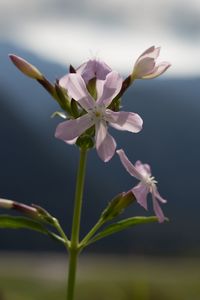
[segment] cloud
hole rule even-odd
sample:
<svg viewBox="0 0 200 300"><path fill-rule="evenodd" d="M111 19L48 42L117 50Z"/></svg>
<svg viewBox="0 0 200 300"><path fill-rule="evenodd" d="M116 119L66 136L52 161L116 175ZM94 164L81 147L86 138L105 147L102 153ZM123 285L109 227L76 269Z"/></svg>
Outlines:
<svg viewBox="0 0 200 300"><path fill-rule="evenodd" d="M0 0L0 37L26 48L48 59L64 64L64 63L78 65L85 60L92 56L96 55L103 59L114 68L124 72L129 72L137 56L145 49L154 44L162 47L162 59L171 61L173 65L168 74L181 76L200 74L200 62L195 58L199 56L200 46L200 2L196 0L191 0L190 3L184 3L179 0L170 0L166 1L152 0L146 0L142 1L136 0L103 0L99 1L85 0L80 1L48 0L37 0L31 1L19 0L15 2Z"/></svg>

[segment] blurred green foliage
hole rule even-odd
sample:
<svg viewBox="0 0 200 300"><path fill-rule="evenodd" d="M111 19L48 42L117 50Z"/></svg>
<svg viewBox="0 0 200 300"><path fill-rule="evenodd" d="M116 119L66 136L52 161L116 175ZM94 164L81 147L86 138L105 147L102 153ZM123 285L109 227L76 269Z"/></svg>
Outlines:
<svg viewBox="0 0 200 300"><path fill-rule="evenodd" d="M142 258L106 257L105 260L103 256L90 259L84 257L79 270L76 294L76 300L169 300L200 300L200 286L199 282L200 276L200 259L196 259L148 258ZM50 260L48 265L40 263L37 271L37 266L30 267L38 259L28 262L28 265L19 267L20 260L13 264L13 259L11 265L7 262L8 268L5 269L6 261L0 270L0 300L40 300L49 299L47 300L65 299L65 284L66 276L64 276L65 260L56 267L55 259ZM62 266L62 272L59 271L59 266ZM26 264L27 260L23 262Z"/></svg>

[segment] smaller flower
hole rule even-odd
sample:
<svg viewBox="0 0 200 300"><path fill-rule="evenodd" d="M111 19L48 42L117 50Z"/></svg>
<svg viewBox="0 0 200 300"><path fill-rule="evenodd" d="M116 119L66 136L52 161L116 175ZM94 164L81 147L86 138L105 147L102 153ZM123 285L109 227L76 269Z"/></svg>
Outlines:
<svg viewBox="0 0 200 300"><path fill-rule="evenodd" d="M20 57L13 54L10 54L9 56L11 60L18 69L27 76L37 80L41 80L45 78L44 77L40 71L34 66L27 61Z"/></svg>
<svg viewBox="0 0 200 300"><path fill-rule="evenodd" d="M161 197L157 189L156 182L157 184L157 182L153 176L152 178L151 170L150 166L147 164L143 164L139 161L137 161L134 166L129 160L122 149L116 151L119 156L122 163L125 168L130 175L140 180L139 184L132 188L132 192L136 198L137 202L143 207L147 210L147 197L148 193L152 193L153 207L154 211L160 223L164 221L165 217L161 208L159 204L159 202L164 203L168 202L167 201Z"/></svg>
<svg viewBox="0 0 200 300"><path fill-rule="evenodd" d="M152 79L157 77L164 73L171 65L171 64L167 62L163 62L156 64L156 59L158 58L160 51L160 47L155 48L155 46L151 46L153 47L148 48L145 52L140 55L135 64L133 70L131 77L132 80L137 79Z"/></svg>

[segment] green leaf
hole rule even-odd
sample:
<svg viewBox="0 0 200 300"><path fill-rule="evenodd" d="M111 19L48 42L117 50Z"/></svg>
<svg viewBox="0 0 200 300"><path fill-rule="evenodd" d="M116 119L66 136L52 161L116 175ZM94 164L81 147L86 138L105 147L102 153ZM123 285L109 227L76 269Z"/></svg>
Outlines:
<svg viewBox="0 0 200 300"><path fill-rule="evenodd" d="M116 223L112 224L108 226L102 231L93 237L88 243L89 244L93 243L105 237L110 235L135 226L141 224L149 223L154 222L158 222L158 221L157 217L151 216L153 217L133 217L122 220Z"/></svg>
<svg viewBox="0 0 200 300"><path fill-rule="evenodd" d="M58 240L56 241L64 242L62 238L54 233L45 228L41 223L35 221L25 217L18 217L7 215L1 215L0 218L0 230L1 228L13 229L27 229L32 230L48 235L52 238Z"/></svg>

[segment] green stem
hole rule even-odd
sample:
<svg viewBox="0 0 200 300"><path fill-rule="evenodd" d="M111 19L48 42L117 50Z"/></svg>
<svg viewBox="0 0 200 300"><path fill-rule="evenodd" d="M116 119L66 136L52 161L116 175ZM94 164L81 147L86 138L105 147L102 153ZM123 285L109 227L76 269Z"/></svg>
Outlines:
<svg viewBox="0 0 200 300"><path fill-rule="evenodd" d="M84 184L85 175L86 167L87 149L81 147L80 152L80 157L78 171L77 175L77 179L75 195L75 200L74 211L72 227L71 242L71 244L69 250L70 254L69 259L68 280L67 293L67 300L73 300L74 298L74 294L76 277L76 273L77 263L79 251L79 239L80 225L81 213L82 203Z"/></svg>
<svg viewBox="0 0 200 300"><path fill-rule="evenodd" d="M83 239L80 244L80 249L82 249L86 246L87 246L88 241L90 240L99 228L103 225L105 221L101 218L100 218L96 224L94 226L89 232Z"/></svg>
<svg viewBox="0 0 200 300"><path fill-rule="evenodd" d="M67 300L73 300L74 298L75 285L76 277L77 262L78 258L78 251L72 250L70 252L69 259L68 276L67 296Z"/></svg>
<svg viewBox="0 0 200 300"><path fill-rule="evenodd" d="M57 230L58 231L65 242L65 245L68 251L70 243L70 242L65 233L60 225L59 221L55 218L53 219L54 221L54 225Z"/></svg>

